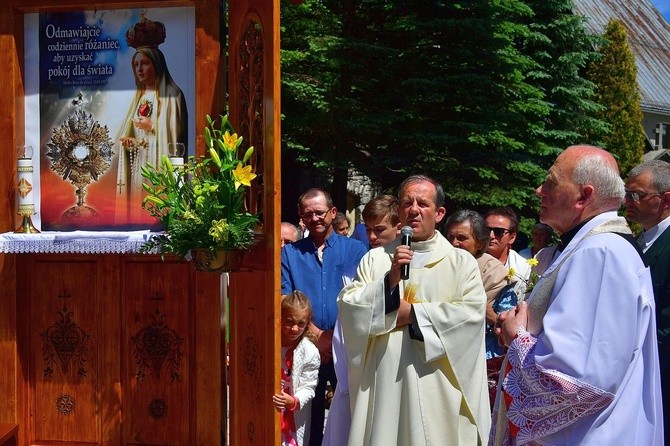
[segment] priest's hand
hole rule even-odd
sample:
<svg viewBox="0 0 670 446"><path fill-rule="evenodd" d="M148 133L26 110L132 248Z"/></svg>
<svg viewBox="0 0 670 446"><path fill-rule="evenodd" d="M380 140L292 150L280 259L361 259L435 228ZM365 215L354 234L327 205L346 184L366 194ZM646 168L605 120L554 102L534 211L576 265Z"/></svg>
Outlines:
<svg viewBox="0 0 670 446"><path fill-rule="evenodd" d="M494 326L498 319L498 315L493 308L493 303L492 301L488 303L486 307L486 311L485 315L486 323L490 325L490 326Z"/></svg>
<svg viewBox="0 0 670 446"><path fill-rule="evenodd" d="M521 302L514 308L508 311L500 313L497 321L495 325L495 333L498 335L504 346L508 347L517 335L519 327L527 327L528 317L527 302Z"/></svg>
<svg viewBox="0 0 670 446"><path fill-rule="evenodd" d="M401 267L410 263L413 255L413 251L408 246L404 245L400 245L396 247L396 248L388 278L389 278L389 284L392 289L396 287L399 283L401 279Z"/></svg>

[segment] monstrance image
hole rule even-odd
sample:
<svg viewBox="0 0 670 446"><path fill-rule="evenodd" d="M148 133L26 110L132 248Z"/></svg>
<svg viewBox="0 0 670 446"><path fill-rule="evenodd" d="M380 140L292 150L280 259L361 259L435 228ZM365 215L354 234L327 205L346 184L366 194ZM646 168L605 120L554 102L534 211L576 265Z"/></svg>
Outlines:
<svg viewBox="0 0 670 446"><path fill-rule="evenodd" d="M113 144L107 126L103 126L84 110L84 106L89 103L80 92L77 97L70 102L76 110L66 118L64 122L53 130L53 134L50 141L47 145L48 149L46 155L51 161L51 169L65 180L69 180L76 188L75 194L78 202L62 214L62 218L69 219L84 219L98 216L98 212L85 204L86 187L93 181L97 181L110 167L113 154Z"/></svg>

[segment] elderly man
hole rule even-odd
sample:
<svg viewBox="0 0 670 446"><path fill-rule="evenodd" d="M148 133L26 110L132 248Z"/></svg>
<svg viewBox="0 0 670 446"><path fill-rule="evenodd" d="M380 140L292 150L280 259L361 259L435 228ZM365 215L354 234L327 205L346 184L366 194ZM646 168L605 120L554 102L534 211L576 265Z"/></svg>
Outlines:
<svg viewBox="0 0 670 446"><path fill-rule="evenodd" d="M659 345L659 354L661 373L661 383L664 405L665 443L670 446L670 163L659 160L651 160L634 167L630 172L626 184L625 202L627 218L632 221L638 223L645 229L638 239L643 249L645 259L650 267L654 290L656 309L656 320Z"/></svg>
<svg viewBox="0 0 670 446"><path fill-rule="evenodd" d="M325 414L325 402L326 388L329 381L334 388L337 382L332 360L332 337L337 315L336 299L343 286L343 276L348 274L352 275L360 259L367 251L365 245L359 241L335 233L332 223L337 213L331 197L325 190L314 188L303 193L299 199L299 215L309 232L307 237L284 246L281 256L282 295L298 290L306 294L312 303L313 316L310 328L316 339L316 344L321 354L321 364L316 392L312 405L310 436L305 435L305 443L320 446L322 442Z"/></svg>
<svg viewBox="0 0 670 446"><path fill-rule="evenodd" d="M349 379L352 419L348 445L367 446L447 444L475 445L484 443L490 423L484 355L484 319L486 299L476 260L467 252L453 247L435 228L445 215L444 192L438 183L426 176L411 176L400 185L398 215L402 224L413 228L411 248L397 239L389 245L371 250L361 261L355 280L341 292L338 301L346 348L349 359ZM402 265L409 265L409 279L401 280Z"/></svg>
<svg viewBox="0 0 670 446"><path fill-rule="evenodd" d="M624 199L624 186L615 160L609 153L596 146L571 146L559 155L536 193L541 199L540 219L560 234L561 243L553 262L536 285L527 301L500 317L500 336L509 348L495 404L490 444L615 445L663 445L663 427L653 294L650 274L625 221L616 212Z"/></svg>
<svg viewBox="0 0 670 446"><path fill-rule="evenodd" d="M286 244L294 242L301 238L300 236L300 232L299 228L295 225L289 222L282 222L280 226L281 247L284 247Z"/></svg>

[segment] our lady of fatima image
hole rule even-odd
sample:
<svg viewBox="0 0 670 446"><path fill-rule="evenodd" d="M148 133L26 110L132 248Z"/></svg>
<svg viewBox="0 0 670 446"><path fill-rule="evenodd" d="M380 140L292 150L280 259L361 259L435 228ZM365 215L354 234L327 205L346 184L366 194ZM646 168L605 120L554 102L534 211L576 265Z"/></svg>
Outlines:
<svg viewBox="0 0 670 446"><path fill-rule="evenodd" d="M142 184L141 167L149 163L157 167L163 154L168 154L168 144L175 142L188 143L187 105L182 91L170 75L164 55L158 46L166 40L166 30L163 23L149 20L142 13L140 21L128 29L126 36L126 43L136 50L130 61L136 86L136 92L130 105L119 138L116 213L117 220L131 225L151 222L148 212L142 209L141 205L144 194Z"/></svg>

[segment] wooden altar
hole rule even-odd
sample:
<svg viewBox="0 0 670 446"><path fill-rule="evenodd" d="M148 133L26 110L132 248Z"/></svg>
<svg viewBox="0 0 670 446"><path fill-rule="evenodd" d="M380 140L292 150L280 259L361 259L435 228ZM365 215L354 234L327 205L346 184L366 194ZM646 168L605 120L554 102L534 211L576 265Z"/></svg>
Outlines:
<svg viewBox="0 0 670 446"><path fill-rule="evenodd" d="M0 232L12 231L19 222L16 212L16 157L14 147L24 140L23 15L28 12L178 6L195 6L196 23L196 129L204 128L206 114L217 115L223 111L228 66L229 112L236 129L256 147L255 165L260 179L249 204L264 215L258 234L259 243L248 257L242 272L232 274L230 288L230 383L229 410L226 417L226 371L223 362L218 274L195 272L190 263L133 253L56 253L0 254L0 359L0 423L18 426L19 445L200 445L231 444L278 444L279 423L270 398L279 385L279 346L278 297L280 288L279 251L280 192L279 139L279 0L234 1L228 5L230 61L225 61L221 3L207 0L115 1L91 2L83 0L6 0L0 8L0 109L4 110L0 125L0 167ZM198 138L197 154L204 153L203 140ZM225 418L230 419L230 429L226 432Z"/></svg>

